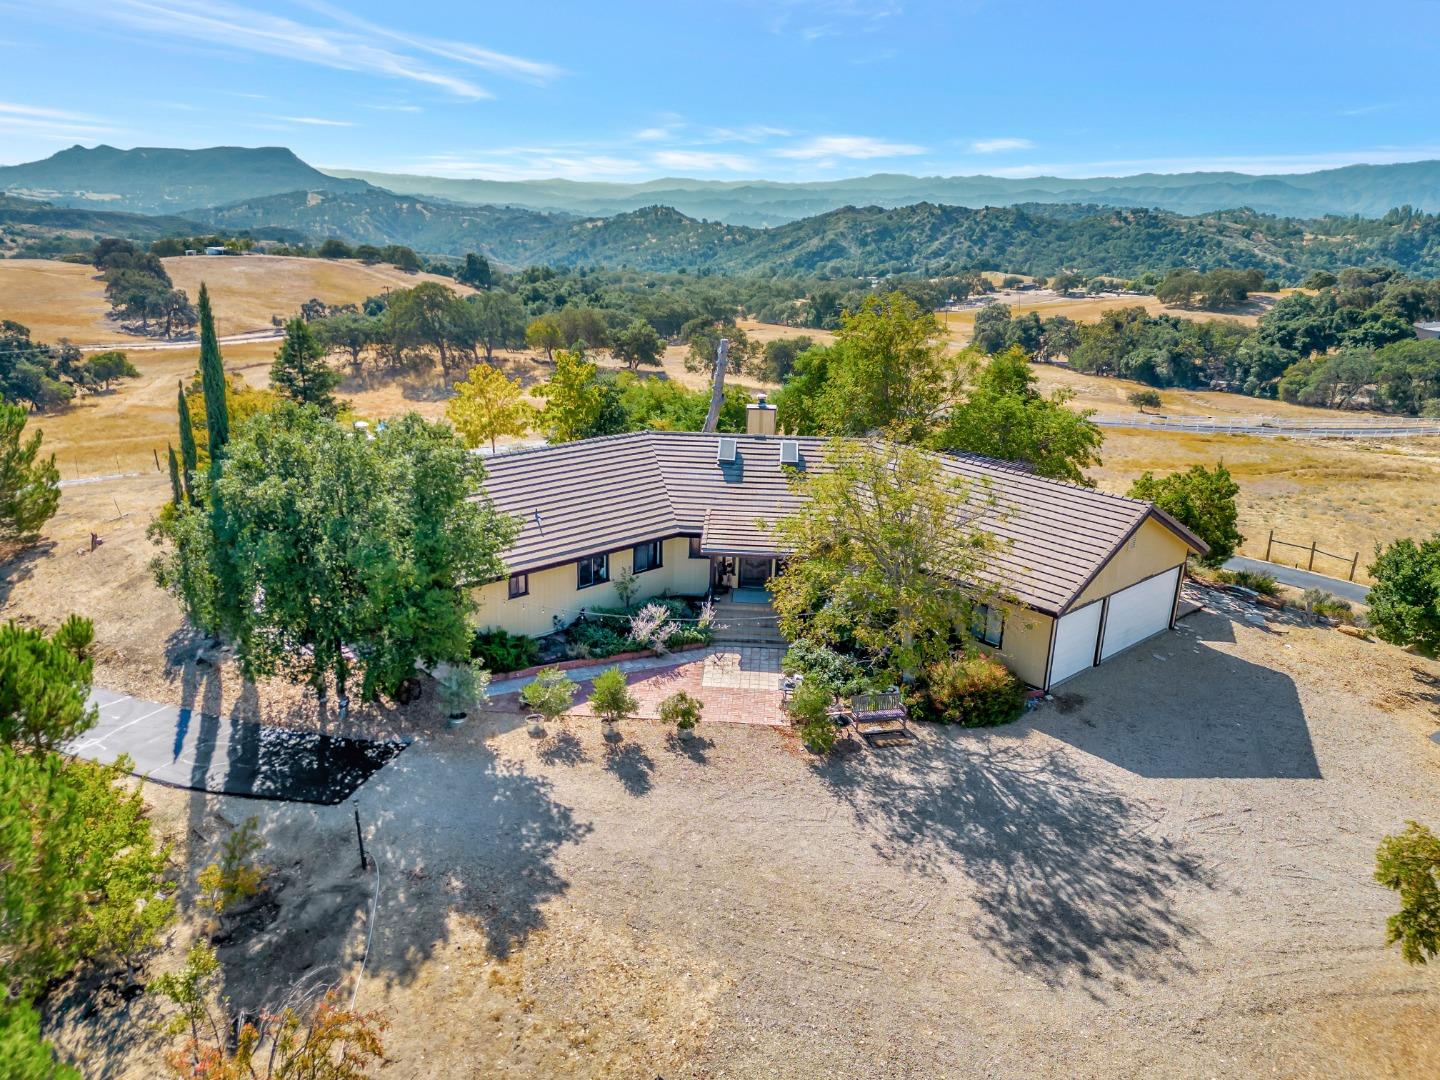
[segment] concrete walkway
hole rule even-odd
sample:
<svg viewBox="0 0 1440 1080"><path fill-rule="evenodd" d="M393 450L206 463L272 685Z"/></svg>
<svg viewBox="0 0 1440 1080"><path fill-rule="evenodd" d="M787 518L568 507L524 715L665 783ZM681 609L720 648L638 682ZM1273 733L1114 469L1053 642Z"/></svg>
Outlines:
<svg viewBox="0 0 1440 1080"><path fill-rule="evenodd" d="M1269 575L1281 583L1303 589L1319 589L1350 602L1364 604L1368 602L1369 588L1361 584L1283 565L1256 559L1236 556L1224 563L1224 568L1230 570L1242 570Z"/></svg>
<svg viewBox="0 0 1440 1080"><path fill-rule="evenodd" d="M124 754L131 758L133 774L157 783L193 790L255 798L334 805L350 797L361 784L404 748L405 744L336 737L313 731L293 731L202 713L94 687L89 700L99 711L99 723L64 747L67 754L108 765Z"/></svg>

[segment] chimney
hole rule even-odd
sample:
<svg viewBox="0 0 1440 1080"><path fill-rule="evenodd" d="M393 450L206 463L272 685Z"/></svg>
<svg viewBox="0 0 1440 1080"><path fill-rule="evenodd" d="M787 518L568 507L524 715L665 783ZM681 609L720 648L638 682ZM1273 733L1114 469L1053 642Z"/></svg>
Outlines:
<svg viewBox="0 0 1440 1080"><path fill-rule="evenodd" d="M756 402L747 405L747 435L772 436L776 434L776 408L767 402L766 395L762 393Z"/></svg>

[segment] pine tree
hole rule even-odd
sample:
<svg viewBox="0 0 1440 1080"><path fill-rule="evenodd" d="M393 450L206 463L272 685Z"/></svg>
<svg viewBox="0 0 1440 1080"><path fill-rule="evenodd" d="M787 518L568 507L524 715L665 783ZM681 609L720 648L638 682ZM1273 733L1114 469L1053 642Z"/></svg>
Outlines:
<svg viewBox="0 0 1440 1080"><path fill-rule="evenodd" d="M226 381L207 288L202 281L198 303L200 322L200 368L206 412L209 451L212 471L217 469L229 437L229 418L226 397Z"/></svg>
<svg viewBox="0 0 1440 1080"><path fill-rule="evenodd" d="M181 505L185 498L176 454L172 443L168 448L168 460L169 474L172 490L172 503L177 507Z"/></svg>
<svg viewBox="0 0 1440 1080"><path fill-rule="evenodd" d="M277 353L270 375L271 387L279 393L301 404L315 405L326 416L333 416L339 407L332 392L340 380L340 375L325 362L325 350L305 321L296 317L287 324L285 338Z"/></svg>
<svg viewBox="0 0 1440 1080"><path fill-rule="evenodd" d="M179 430L181 453L183 485L185 494L191 503L195 503L194 488L194 476L198 467L198 453L195 441L193 424L183 384L179 384L178 398Z"/></svg>
<svg viewBox="0 0 1440 1080"><path fill-rule="evenodd" d="M57 510L60 496L59 475L53 456L39 457L43 432L37 431L21 442L28 414L22 406L0 404L0 542L18 541L24 544L36 538L43 526Z"/></svg>

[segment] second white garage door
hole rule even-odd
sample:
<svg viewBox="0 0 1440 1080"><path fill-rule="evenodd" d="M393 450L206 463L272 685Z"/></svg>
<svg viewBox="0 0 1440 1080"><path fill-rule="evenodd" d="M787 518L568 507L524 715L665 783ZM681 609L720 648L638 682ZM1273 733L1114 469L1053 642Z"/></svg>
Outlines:
<svg viewBox="0 0 1440 1080"><path fill-rule="evenodd" d="M1131 646L1170 627L1180 567L1171 570L1114 593L1109 597L1101 653L1102 661Z"/></svg>

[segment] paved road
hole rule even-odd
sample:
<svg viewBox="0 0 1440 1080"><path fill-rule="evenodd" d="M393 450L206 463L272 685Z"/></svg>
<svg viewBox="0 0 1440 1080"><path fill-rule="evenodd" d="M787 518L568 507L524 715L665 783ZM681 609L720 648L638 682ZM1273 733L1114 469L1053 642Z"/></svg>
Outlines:
<svg viewBox="0 0 1440 1080"><path fill-rule="evenodd" d="M1367 603L1369 588L1361 584L1331 577L1289 566L1238 556L1230 559L1224 565L1226 569L1248 571L1267 574L1284 584L1303 589L1317 588L1354 603Z"/></svg>
<svg viewBox="0 0 1440 1080"><path fill-rule="evenodd" d="M132 352L157 351L198 348L198 337L187 340L159 340L140 338L128 340L76 345L82 352L94 352L116 350ZM280 328L272 328L222 336L217 339L220 345L273 341L283 339L284 331Z"/></svg>
<svg viewBox="0 0 1440 1080"><path fill-rule="evenodd" d="M1440 435L1440 420L1405 418L1352 417L1333 420L1303 420L1256 417L1224 419L1149 415L1105 415L1092 417L1098 426L1150 430L1271 437L1314 438L1389 438Z"/></svg>
<svg viewBox="0 0 1440 1080"><path fill-rule="evenodd" d="M334 805L351 796L367 779L403 750L405 744L334 737L316 732L295 732L203 713L94 688L89 699L99 710L99 723L64 748L77 757L108 764L124 753L133 760L133 773L151 781L187 789L265 799Z"/></svg>

